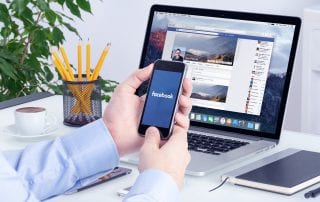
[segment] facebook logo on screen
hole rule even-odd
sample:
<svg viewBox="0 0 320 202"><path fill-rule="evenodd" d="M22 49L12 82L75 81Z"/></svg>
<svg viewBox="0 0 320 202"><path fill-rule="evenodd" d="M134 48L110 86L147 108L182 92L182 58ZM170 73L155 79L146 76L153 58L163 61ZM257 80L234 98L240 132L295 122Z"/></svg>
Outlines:
<svg viewBox="0 0 320 202"><path fill-rule="evenodd" d="M161 93L157 93L154 91L153 90L151 96L156 97L161 97L167 99L173 99L173 94L172 93L170 94L164 94L163 92Z"/></svg>
<svg viewBox="0 0 320 202"><path fill-rule="evenodd" d="M142 120L142 124L146 125L150 125L159 127L168 128L170 125L171 116L173 112L178 94L182 73L159 70L155 70L153 76L152 81L149 88L149 93L148 95L144 113Z"/></svg>

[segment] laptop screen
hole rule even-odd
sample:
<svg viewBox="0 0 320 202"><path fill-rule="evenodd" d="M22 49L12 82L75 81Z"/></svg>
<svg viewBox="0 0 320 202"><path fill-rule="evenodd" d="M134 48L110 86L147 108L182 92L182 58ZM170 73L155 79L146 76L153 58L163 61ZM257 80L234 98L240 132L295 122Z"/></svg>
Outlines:
<svg viewBox="0 0 320 202"><path fill-rule="evenodd" d="M193 107L189 117L193 125L238 132L276 139L279 138L292 68L294 54L296 46L297 30L300 24L285 21L278 16L263 18L266 16L255 14L249 14L229 12L180 8L167 10L161 6L158 10L156 5L151 11L145 44L140 66L143 67L159 59L184 62L188 66L187 77L192 80L193 89L191 97Z"/></svg>

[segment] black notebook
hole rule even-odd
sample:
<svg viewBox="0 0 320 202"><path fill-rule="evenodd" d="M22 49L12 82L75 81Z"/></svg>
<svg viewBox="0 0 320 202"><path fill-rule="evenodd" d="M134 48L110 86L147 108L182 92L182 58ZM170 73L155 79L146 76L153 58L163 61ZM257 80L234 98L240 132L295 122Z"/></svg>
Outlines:
<svg viewBox="0 0 320 202"><path fill-rule="evenodd" d="M226 174L223 178L229 177L228 182L240 185L271 191L288 195L294 194L294 193L314 184L320 182L320 153L303 150L291 149L287 149L246 166Z"/></svg>

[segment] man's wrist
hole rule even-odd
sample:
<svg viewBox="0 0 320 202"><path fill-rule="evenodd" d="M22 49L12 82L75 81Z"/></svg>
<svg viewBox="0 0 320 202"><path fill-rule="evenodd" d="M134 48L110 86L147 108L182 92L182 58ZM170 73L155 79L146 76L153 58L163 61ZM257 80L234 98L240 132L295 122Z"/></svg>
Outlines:
<svg viewBox="0 0 320 202"><path fill-rule="evenodd" d="M123 156L124 154L124 153L121 148L120 145L119 141L116 135L116 130L112 125L112 123L110 123L107 121L103 119L103 122L105 127L108 132L108 133L112 138L116 148L119 155L119 156Z"/></svg>
<svg viewBox="0 0 320 202"><path fill-rule="evenodd" d="M134 185L131 189L127 197L128 198L129 198L141 195L146 195L150 198L155 199L153 200L158 201L175 202L180 201L179 189L178 186L172 176L165 172L161 170L155 169L147 169L142 172L139 176Z"/></svg>

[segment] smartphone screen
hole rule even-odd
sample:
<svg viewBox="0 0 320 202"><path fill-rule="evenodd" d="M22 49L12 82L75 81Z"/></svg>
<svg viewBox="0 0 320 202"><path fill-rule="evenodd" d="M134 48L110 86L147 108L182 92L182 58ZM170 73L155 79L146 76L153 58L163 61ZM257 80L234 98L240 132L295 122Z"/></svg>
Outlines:
<svg viewBox="0 0 320 202"><path fill-rule="evenodd" d="M184 76L185 68L184 64L179 62L174 62L158 60L154 65L154 68L147 92L146 100L143 112L141 119L139 128L139 132L143 135L149 126L154 126L158 128L161 134L161 139L167 139L171 132L172 124L176 108L178 98L180 93L181 85Z"/></svg>

